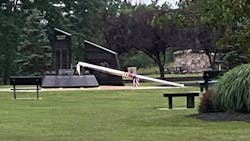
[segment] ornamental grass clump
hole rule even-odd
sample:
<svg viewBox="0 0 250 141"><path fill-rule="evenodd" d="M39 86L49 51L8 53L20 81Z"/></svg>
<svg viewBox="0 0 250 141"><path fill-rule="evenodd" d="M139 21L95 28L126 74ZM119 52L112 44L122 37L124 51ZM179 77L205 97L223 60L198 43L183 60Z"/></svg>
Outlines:
<svg viewBox="0 0 250 141"><path fill-rule="evenodd" d="M220 78L214 88L214 93L212 98L214 105L217 109L220 109L227 112L250 112L250 64L245 64L231 70L224 74L224 76Z"/></svg>

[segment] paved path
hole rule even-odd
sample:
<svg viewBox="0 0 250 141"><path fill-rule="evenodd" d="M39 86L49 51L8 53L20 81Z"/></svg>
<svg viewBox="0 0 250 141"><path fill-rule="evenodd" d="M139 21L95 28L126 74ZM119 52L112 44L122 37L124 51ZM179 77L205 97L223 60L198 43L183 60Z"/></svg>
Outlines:
<svg viewBox="0 0 250 141"><path fill-rule="evenodd" d="M154 89L164 89L175 88L179 88L177 87L173 87L157 86L141 86L137 87L129 86L98 86L100 87L86 88L41 88L40 92L47 91L70 91L75 90L73 91L78 90L137 90ZM0 92L3 91L7 92L11 92L13 91L9 89L11 88L0 88ZM34 92L34 90L25 90L26 93L26 91L29 92Z"/></svg>

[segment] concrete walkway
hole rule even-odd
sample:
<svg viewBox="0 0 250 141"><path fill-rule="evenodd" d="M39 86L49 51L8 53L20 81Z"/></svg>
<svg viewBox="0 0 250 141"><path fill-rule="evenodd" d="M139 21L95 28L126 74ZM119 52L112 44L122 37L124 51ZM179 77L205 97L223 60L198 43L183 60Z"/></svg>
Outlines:
<svg viewBox="0 0 250 141"><path fill-rule="evenodd" d="M164 89L175 88L179 88L177 87L160 86L141 86L137 87L129 86L98 86L100 87L86 88L41 88L40 92L47 91L72 91L81 90L79 91L84 90L138 90L155 89ZM1 91L4 92L12 92L11 88L0 88L0 93ZM17 90L20 92L35 92L35 90ZM34 88L36 87L31 87Z"/></svg>

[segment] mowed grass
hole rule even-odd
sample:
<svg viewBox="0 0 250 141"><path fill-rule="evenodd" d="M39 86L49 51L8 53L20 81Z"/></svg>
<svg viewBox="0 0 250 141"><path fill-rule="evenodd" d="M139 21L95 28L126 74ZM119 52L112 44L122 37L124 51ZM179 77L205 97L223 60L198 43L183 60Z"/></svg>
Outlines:
<svg viewBox="0 0 250 141"><path fill-rule="evenodd" d="M213 141L217 140L222 141L245 141L250 140L250 124L243 122L209 122L191 118L189 115L197 113L197 109L185 109L163 110L157 110L161 107L167 107L167 99L161 95L165 92L173 92L195 90L194 88L185 88L181 89L149 90L103 91L99 90L95 91L75 91L41 92L42 100L12 100L10 92L0 92L0 140L3 141ZM174 98L174 107L186 107L185 98ZM196 98L196 106L198 106L199 98ZM18 93L18 98L25 94Z"/></svg>
<svg viewBox="0 0 250 141"><path fill-rule="evenodd" d="M12 88L12 86L10 85L0 85L0 89L3 88Z"/></svg>

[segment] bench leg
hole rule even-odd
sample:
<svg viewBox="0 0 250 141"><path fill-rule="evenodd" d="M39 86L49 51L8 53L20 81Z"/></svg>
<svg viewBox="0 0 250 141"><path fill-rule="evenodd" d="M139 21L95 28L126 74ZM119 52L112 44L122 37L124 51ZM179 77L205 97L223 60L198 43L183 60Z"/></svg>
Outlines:
<svg viewBox="0 0 250 141"><path fill-rule="evenodd" d="M203 92L203 85L200 85L200 92Z"/></svg>
<svg viewBox="0 0 250 141"><path fill-rule="evenodd" d="M187 108L194 108L194 104L195 100L194 101L194 96L187 96Z"/></svg>
<svg viewBox="0 0 250 141"><path fill-rule="evenodd" d="M13 85L13 99L16 99L16 87L17 86Z"/></svg>
<svg viewBox="0 0 250 141"><path fill-rule="evenodd" d="M206 84L205 87L205 91L209 91L208 90L209 85L208 87L209 84Z"/></svg>
<svg viewBox="0 0 250 141"><path fill-rule="evenodd" d="M36 98L39 99L39 88L37 84L36 89Z"/></svg>
<svg viewBox="0 0 250 141"><path fill-rule="evenodd" d="M168 101L169 107L168 105L169 109L172 109L172 97L170 96L168 97Z"/></svg>

